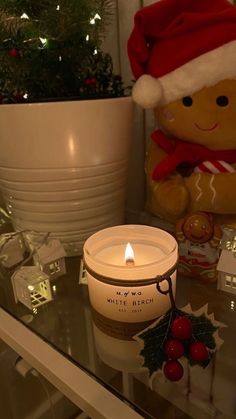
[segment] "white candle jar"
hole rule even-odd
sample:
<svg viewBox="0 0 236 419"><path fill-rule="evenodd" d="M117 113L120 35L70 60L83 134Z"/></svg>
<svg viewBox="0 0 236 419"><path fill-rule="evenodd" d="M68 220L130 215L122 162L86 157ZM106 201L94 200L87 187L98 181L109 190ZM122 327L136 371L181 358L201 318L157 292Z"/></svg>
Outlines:
<svg viewBox="0 0 236 419"><path fill-rule="evenodd" d="M144 328L150 321L155 319L167 312L171 305L169 295L164 295L158 292L156 285L162 275L171 276L173 293L175 297L176 273L176 267L178 255L178 246L176 240L168 233L157 228L141 225L123 225L105 229L93 234L84 244L84 260L87 271L90 302L98 320L97 325L103 330L107 319L112 319L111 332L114 337L114 321L125 323L128 331L128 325L142 323ZM133 247L135 266L126 266L124 254L128 241ZM166 280L160 285L163 289L167 288ZM133 336L140 328L133 329ZM109 334L109 326L104 330Z"/></svg>

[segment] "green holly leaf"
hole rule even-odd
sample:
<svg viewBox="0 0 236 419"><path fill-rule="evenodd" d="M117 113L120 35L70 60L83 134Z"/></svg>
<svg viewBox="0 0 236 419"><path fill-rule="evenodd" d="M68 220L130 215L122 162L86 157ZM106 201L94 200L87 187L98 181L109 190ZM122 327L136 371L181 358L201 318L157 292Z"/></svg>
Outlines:
<svg viewBox="0 0 236 419"><path fill-rule="evenodd" d="M143 367L147 368L150 376L157 370L162 368L163 362L165 362L166 358L163 348L164 343L167 338L171 322L173 321L175 314L173 310L169 310L165 316L161 317L158 321L154 323L154 326L151 326L140 333L136 337L139 341L143 342L143 348L140 353L143 358Z"/></svg>

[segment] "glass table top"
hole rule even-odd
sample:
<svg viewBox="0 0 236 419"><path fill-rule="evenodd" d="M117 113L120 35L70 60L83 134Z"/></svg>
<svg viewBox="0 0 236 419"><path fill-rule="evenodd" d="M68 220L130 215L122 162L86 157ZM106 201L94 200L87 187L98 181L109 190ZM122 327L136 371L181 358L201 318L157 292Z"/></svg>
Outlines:
<svg viewBox="0 0 236 419"><path fill-rule="evenodd" d="M201 419L213 417L230 419L236 417L236 359L235 355L236 341L236 295L217 290L217 284L203 283L177 275L176 305L180 308L191 302L192 309L196 310L208 303L209 307L209 313L214 312L216 320L226 323L226 328L221 329L220 336L225 342L217 354L214 361L204 371L200 366L191 367L183 362L185 374L182 380L176 384L165 380L161 372L154 380L152 390L149 385L148 373L135 367L136 363L137 347L133 348L133 342L119 340L107 335L94 324L88 293L87 285L79 283L80 258L74 257L66 259L67 274L52 281L53 300L39 307L33 313L21 303L15 303L10 278L7 273L1 274L0 281L0 306L38 335L81 368L90 374L118 397L131 403L144 418L192 418Z"/></svg>

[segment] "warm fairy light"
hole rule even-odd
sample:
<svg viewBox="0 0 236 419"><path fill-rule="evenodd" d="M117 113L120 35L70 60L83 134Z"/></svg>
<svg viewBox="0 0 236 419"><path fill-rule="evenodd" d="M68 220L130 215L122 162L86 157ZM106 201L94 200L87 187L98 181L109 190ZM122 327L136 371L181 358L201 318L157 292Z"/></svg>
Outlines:
<svg viewBox="0 0 236 419"><path fill-rule="evenodd" d="M60 10L60 5L57 5L56 10L60 11L58 10Z"/></svg>
<svg viewBox="0 0 236 419"><path fill-rule="evenodd" d="M98 20L96 19L101 20L101 17L97 12L94 17L95 20Z"/></svg>
<svg viewBox="0 0 236 419"><path fill-rule="evenodd" d="M98 51L95 47L94 52L93 54L96 55L98 54Z"/></svg>
<svg viewBox="0 0 236 419"><path fill-rule="evenodd" d="M28 94L26 92L23 96L24 99L27 99L28 98Z"/></svg>
<svg viewBox="0 0 236 419"><path fill-rule="evenodd" d="M97 13L96 13L93 18L90 19L90 24L95 25L96 21L97 20L101 20L101 16Z"/></svg>
<svg viewBox="0 0 236 419"><path fill-rule="evenodd" d="M24 12L21 16L21 19L29 19L29 16L25 13Z"/></svg>
<svg viewBox="0 0 236 419"><path fill-rule="evenodd" d="M41 38L42 37L39 38L41 42L44 46L47 44L47 39L45 38Z"/></svg>
<svg viewBox="0 0 236 419"><path fill-rule="evenodd" d="M62 56L59 56L58 59L61 63L62 60Z"/></svg>
<svg viewBox="0 0 236 419"><path fill-rule="evenodd" d="M30 291L34 291L34 286L30 285L28 287L29 292Z"/></svg>
<svg viewBox="0 0 236 419"><path fill-rule="evenodd" d="M127 266L134 266L135 264L134 252L132 247L130 243L128 243L125 250L125 262Z"/></svg>
<svg viewBox="0 0 236 419"><path fill-rule="evenodd" d="M90 37L90 35L88 33L86 36L86 41L89 41Z"/></svg>

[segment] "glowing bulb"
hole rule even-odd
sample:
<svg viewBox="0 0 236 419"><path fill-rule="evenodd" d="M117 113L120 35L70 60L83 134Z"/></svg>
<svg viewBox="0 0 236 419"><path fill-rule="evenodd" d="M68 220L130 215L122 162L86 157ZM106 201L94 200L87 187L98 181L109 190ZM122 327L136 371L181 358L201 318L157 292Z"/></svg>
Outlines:
<svg viewBox="0 0 236 419"><path fill-rule="evenodd" d="M33 291L34 290L34 286L30 285L29 284L28 289L29 291Z"/></svg>
<svg viewBox="0 0 236 419"><path fill-rule="evenodd" d="M128 243L125 250L125 262L127 266L134 266L135 262L134 256L134 252L132 246Z"/></svg>
<svg viewBox="0 0 236 419"><path fill-rule="evenodd" d="M26 92L23 96L24 99L27 99L28 98L28 94Z"/></svg>
<svg viewBox="0 0 236 419"><path fill-rule="evenodd" d="M98 54L98 51L95 47L94 52L93 54L96 55Z"/></svg>
<svg viewBox="0 0 236 419"><path fill-rule="evenodd" d="M56 10L60 11L58 10L60 10L60 5L57 5Z"/></svg>
<svg viewBox="0 0 236 419"><path fill-rule="evenodd" d="M24 12L21 16L21 19L29 19L29 16L25 13Z"/></svg>
<svg viewBox="0 0 236 419"><path fill-rule="evenodd" d="M90 37L88 33L86 36L86 41L89 41Z"/></svg>
<svg viewBox="0 0 236 419"><path fill-rule="evenodd" d="M94 17L95 21L96 19L101 20L101 18L99 14L97 12Z"/></svg>
<svg viewBox="0 0 236 419"><path fill-rule="evenodd" d="M62 57L60 55L59 58L58 58L60 62L62 61Z"/></svg>
<svg viewBox="0 0 236 419"><path fill-rule="evenodd" d="M47 39L45 38L41 38L42 37L39 38L41 42L44 46L47 44Z"/></svg>
<svg viewBox="0 0 236 419"><path fill-rule="evenodd" d="M101 20L101 18L99 14L97 13L96 13L93 18L90 19L90 24L94 25L96 22L96 20Z"/></svg>

